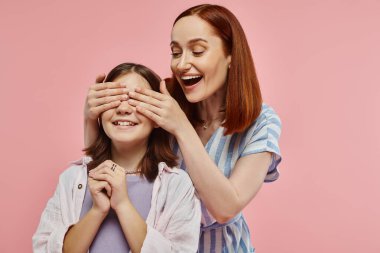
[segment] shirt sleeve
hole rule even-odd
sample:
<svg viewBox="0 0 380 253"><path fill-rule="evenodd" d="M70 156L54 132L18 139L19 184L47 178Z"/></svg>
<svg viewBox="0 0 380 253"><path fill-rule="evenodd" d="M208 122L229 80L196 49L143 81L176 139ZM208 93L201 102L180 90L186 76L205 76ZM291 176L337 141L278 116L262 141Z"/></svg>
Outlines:
<svg viewBox="0 0 380 253"><path fill-rule="evenodd" d="M200 232L200 222L201 216L200 203L199 199L195 196L195 191L190 179L186 174L186 177L181 177L182 181L175 186L172 183L168 188L168 197L165 205L165 209L162 213L154 226L148 225L147 234L141 250L142 253L149 253L153 252L157 253L182 252L197 252Z"/></svg>
<svg viewBox="0 0 380 253"><path fill-rule="evenodd" d="M268 172L265 179L265 182L271 182L277 180L279 176L279 172L277 167L281 160L281 155L279 145L279 140L281 132L281 121L279 117L272 108L264 105L262 112L252 127L248 130L247 135L248 141L246 146L241 154L242 157L248 155L263 152L268 152L272 153L272 161L268 169Z"/></svg>
<svg viewBox="0 0 380 253"><path fill-rule="evenodd" d="M49 200L41 216L41 219L37 230L33 236L32 240L33 244L33 253L61 253L63 245L64 237L68 229L72 224L65 224L62 214L61 206L60 202L61 196L63 190L61 184L59 183L55 192L53 196Z"/></svg>

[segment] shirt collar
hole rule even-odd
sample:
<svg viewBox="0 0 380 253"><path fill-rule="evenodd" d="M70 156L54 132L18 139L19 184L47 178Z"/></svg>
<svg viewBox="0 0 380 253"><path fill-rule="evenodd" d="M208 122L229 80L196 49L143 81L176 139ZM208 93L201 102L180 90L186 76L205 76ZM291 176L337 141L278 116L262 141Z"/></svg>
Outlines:
<svg viewBox="0 0 380 253"><path fill-rule="evenodd" d="M178 174L178 169L174 167L174 168L169 167L165 162L160 162L158 165L158 170L159 168L158 175L161 177L162 174L165 173L174 173Z"/></svg>
<svg viewBox="0 0 380 253"><path fill-rule="evenodd" d="M90 161L91 163L92 159L90 156L83 156L83 157L77 160L71 162L71 164L77 165L81 165L86 166Z"/></svg>

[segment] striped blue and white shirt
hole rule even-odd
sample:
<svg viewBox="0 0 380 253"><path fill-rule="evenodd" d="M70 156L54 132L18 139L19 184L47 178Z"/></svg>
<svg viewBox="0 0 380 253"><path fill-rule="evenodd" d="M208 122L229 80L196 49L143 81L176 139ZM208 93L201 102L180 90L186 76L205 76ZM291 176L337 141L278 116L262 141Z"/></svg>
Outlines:
<svg viewBox="0 0 380 253"><path fill-rule="evenodd" d="M272 161L264 182L270 182L274 181L280 176L277 167L281 160L281 156L278 142L281 131L281 123L280 119L273 109L265 104L263 104L261 112L259 116L245 132L223 136L224 128L220 127L215 131L206 145L205 149L225 176L229 178L239 158L248 155L263 152L272 152ZM198 253L220 252L227 253L250 252L254 252L251 240L249 229L243 216L241 213L225 224L219 224L211 215L202 202L202 218L201 233ZM179 167L186 170L186 166L183 159L180 150L176 144L174 150L179 158Z"/></svg>

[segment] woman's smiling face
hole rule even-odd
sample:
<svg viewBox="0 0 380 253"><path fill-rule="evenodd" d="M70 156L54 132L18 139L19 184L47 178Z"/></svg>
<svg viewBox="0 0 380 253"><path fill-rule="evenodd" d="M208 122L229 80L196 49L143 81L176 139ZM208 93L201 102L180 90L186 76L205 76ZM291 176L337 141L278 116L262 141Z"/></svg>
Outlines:
<svg viewBox="0 0 380 253"><path fill-rule="evenodd" d="M180 84L185 95L188 101L194 103L206 99L221 89L224 89L227 77L228 69L231 62L231 55L226 55L222 40L214 31L211 25L197 16L187 16L178 20L173 27L171 37L171 49L172 53L171 68L176 78Z"/></svg>

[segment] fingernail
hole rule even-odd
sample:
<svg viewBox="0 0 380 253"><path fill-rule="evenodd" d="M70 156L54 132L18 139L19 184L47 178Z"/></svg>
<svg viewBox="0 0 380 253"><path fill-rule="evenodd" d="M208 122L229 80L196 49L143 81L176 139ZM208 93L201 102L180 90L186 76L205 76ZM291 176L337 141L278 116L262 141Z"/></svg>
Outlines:
<svg viewBox="0 0 380 253"><path fill-rule="evenodd" d="M135 94L135 92L131 91L129 92L129 96L134 96Z"/></svg>
<svg viewBox="0 0 380 253"><path fill-rule="evenodd" d="M140 91L143 90L139 87L136 87L135 90L136 91Z"/></svg>

